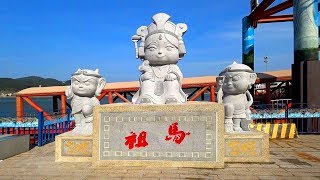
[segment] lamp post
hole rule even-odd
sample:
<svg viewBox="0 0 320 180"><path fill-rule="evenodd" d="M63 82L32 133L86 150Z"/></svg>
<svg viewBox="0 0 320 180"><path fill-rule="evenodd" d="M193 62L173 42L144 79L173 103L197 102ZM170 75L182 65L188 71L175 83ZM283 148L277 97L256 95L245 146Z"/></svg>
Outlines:
<svg viewBox="0 0 320 180"><path fill-rule="evenodd" d="M268 57L269 56L265 56L264 58L264 62L266 65L266 73L267 71L267 66L269 62Z"/></svg>

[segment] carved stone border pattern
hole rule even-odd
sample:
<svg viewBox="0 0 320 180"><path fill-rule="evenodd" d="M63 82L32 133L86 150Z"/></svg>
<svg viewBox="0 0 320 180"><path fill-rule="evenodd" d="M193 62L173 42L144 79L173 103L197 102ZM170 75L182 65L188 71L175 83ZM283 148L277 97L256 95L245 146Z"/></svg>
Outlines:
<svg viewBox="0 0 320 180"><path fill-rule="evenodd" d="M172 158L189 158L191 157L199 160L200 161L213 159L217 160L217 153L218 155L217 147L218 121L217 112L200 112L179 112L180 116L177 118L179 122L184 121L206 121L206 152L168 152L146 151L112 151L109 146L110 142L110 122L113 121L122 123L135 121L144 122L169 121L173 120L172 118L176 119L176 112L159 112L155 113L151 112L140 112L140 116L130 117L131 113L129 112L122 112L120 113L116 112L101 113L101 124L103 127L103 135L103 145L101 139L98 146L103 146L103 152L99 156L110 157L140 157L144 158L148 157L152 159L153 158L159 158L164 157L169 159ZM215 134L211 126L213 126L213 116L215 116ZM192 114L203 114L201 115L197 115L189 116ZM215 154L215 157L212 156Z"/></svg>

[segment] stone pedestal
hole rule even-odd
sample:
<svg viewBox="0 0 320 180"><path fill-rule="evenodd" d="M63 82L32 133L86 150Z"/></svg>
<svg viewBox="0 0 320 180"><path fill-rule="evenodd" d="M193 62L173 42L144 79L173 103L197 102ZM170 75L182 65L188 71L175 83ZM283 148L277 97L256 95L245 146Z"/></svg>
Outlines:
<svg viewBox="0 0 320 180"><path fill-rule="evenodd" d="M233 133L229 133L225 134L225 162L259 162L257 163L265 162L269 162L269 135L259 131L247 131L249 132Z"/></svg>
<svg viewBox="0 0 320 180"><path fill-rule="evenodd" d="M68 133L64 133L55 137L55 161L58 162L91 162L92 158L92 136L77 135Z"/></svg>
<svg viewBox="0 0 320 180"><path fill-rule="evenodd" d="M94 111L93 159L94 165L107 166L142 166L165 167L186 167L209 168L224 168L224 130L223 126L224 112L222 104L207 102L189 102L184 104L164 105L146 105L124 104L111 104L99 106L95 106Z"/></svg>

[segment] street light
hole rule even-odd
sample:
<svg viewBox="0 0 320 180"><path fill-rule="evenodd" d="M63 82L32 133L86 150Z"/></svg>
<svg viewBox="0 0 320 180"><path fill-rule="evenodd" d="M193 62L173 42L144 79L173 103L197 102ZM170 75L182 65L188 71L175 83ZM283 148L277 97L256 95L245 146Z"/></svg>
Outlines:
<svg viewBox="0 0 320 180"><path fill-rule="evenodd" d="M264 58L264 62L266 65L266 73L267 71L267 66L269 62L268 57L269 56L265 56Z"/></svg>

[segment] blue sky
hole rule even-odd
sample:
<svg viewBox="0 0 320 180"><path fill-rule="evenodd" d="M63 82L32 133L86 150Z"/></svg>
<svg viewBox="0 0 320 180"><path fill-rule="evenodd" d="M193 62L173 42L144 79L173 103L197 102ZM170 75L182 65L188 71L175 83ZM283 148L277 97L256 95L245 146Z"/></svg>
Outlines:
<svg viewBox="0 0 320 180"><path fill-rule="evenodd" d="M0 10L0 77L6 77L15 78L34 75L38 76L55 78L61 80L68 80L71 74L79 68L95 69L99 68L102 74L109 82L126 81L133 81L138 79L140 73L137 68L142 62L135 58L134 46L131 41L131 37L141 25L148 25L152 22L151 18L155 13L164 12L170 15L173 22L178 23L182 22L188 24L188 30L184 36L184 40L187 50L187 54L178 64L186 77L217 75L223 68L234 61L241 62L241 44L242 18L250 13L249 0L215 1L211 0L193 1L179 0L173 1L147 0L123 1L102 1L94 0L90 1L72 0L35 0L31 1L15 0L2 0ZM268 56L270 61L268 65L268 70L290 69L293 59L293 25L291 21L285 23L259 24L255 31L255 68L257 72L265 71L264 56ZM276 0L276 4L282 0ZM287 10L291 13L292 9Z"/></svg>

